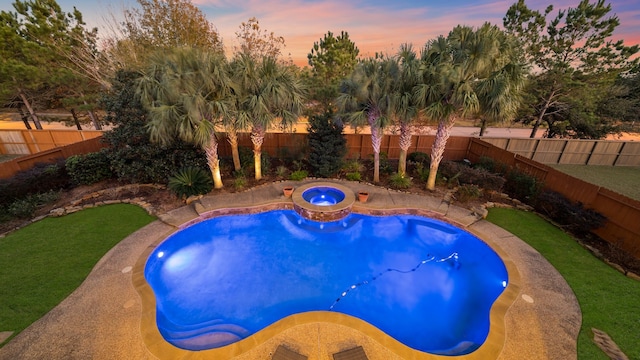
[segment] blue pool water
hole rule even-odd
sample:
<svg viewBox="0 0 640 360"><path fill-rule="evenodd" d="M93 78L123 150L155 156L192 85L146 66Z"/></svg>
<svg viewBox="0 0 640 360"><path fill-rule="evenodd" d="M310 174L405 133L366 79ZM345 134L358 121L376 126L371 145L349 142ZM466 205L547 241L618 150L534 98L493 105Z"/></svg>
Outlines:
<svg viewBox="0 0 640 360"><path fill-rule="evenodd" d="M318 223L303 219L292 210L276 210L250 215L221 216L198 223L173 234L152 252L145 265L145 277L156 295L158 328L165 339L179 348L198 350L220 347L242 339L289 315L310 311L334 311L360 318L408 346L420 351L439 354L458 355L474 352L488 336L490 307L507 285L508 277L504 263L493 250L476 237L449 224L420 216L404 215L376 217L352 213L338 222Z"/></svg>
<svg viewBox="0 0 640 360"><path fill-rule="evenodd" d="M323 187L313 187L305 191L302 195L303 199L310 203L314 205L323 206L329 206L334 205L344 200L345 196L344 192L332 187Z"/></svg>

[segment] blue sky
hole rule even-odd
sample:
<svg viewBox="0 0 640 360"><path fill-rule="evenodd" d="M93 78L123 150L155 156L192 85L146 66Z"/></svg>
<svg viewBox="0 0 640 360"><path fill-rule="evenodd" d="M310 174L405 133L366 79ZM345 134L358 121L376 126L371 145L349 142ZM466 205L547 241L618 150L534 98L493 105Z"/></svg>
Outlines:
<svg viewBox="0 0 640 360"><path fill-rule="evenodd" d="M226 47L233 50L235 33L242 22L256 16L262 28L285 38L286 46L284 53L289 56L299 65L306 65L306 57L314 43L330 31L339 34L342 30L347 31L362 55L372 55L376 52L394 53L401 43L409 42L418 48L428 40L447 33L457 24L478 26L486 21L501 26L503 17L508 9L517 0L425 0L421 1L395 0L346 1L339 0L192 0L216 27L222 36ZM98 26L101 33L105 34L104 19L112 15L119 16L123 8L137 5L135 0L99 0L90 2L85 0L57 0L65 12L72 11L74 4L83 14L89 26ZM624 39L627 45L640 43L640 0L612 0L612 14L617 15L622 22L614 34L614 39ZM576 6L580 0L526 0L527 7L543 11L549 3L554 5L554 16L557 10ZM0 10L12 10L13 0L0 0Z"/></svg>

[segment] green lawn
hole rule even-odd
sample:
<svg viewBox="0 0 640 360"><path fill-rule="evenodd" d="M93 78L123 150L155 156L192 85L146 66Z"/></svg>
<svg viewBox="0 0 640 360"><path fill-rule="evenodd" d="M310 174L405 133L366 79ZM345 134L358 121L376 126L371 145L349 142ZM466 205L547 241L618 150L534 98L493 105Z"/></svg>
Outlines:
<svg viewBox="0 0 640 360"><path fill-rule="evenodd" d="M549 165L560 171L593 184L604 187L608 189L629 197L640 201L640 186L638 186L640 179L640 167L604 166L570 165Z"/></svg>
<svg viewBox="0 0 640 360"><path fill-rule="evenodd" d="M2 162L9 161L16 158L23 156L25 155L4 154L0 154L0 163Z"/></svg>
<svg viewBox="0 0 640 360"><path fill-rule="evenodd" d="M640 359L640 282L624 276L589 253L568 235L533 213L510 209L494 208L489 211L488 220L514 234L537 250L562 274L577 296L583 316L583 321L578 340L578 359L599 359L606 360L609 358L593 343L591 327L606 331L630 359Z"/></svg>
<svg viewBox="0 0 640 360"><path fill-rule="evenodd" d="M0 240L0 310L0 331L15 331L14 336L32 323L40 318L64 299L80 285L98 261L115 245L133 232L155 219L138 206L123 204L115 204L88 209L58 218L46 218L10 234Z"/></svg>

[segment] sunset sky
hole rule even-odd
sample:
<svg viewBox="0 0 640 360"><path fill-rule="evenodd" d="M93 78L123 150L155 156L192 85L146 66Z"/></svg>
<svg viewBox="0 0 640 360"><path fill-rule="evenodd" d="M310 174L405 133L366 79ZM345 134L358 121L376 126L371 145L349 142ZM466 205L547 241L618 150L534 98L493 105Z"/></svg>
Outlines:
<svg viewBox="0 0 640 360"><path fill-rule="evenodd" d="M338 35L342 31L347 31L363 56L372 55L376 52L395 53L401 43L408 42L419 48L428 40L447 33L457 24L478 26L486 21L501 26L506 11L517 0L424 0L420 1L398 0L391 1L387 0L352 1L338 0L192 0L218 29L227 48L232 50L235 42L235 33L242 22L254 16L258 19L261 27L285 38L286 46L283 53L300 66L307 65L307 56L314 42L320 40L329 30ZM104 18L111 14L119 16L123 8L137 5L136 0L99 0L92 2L77 0L57 0L63 10L70 13L75 5L83 14L89 26L99 26L99 33L107 33L102 28ZM640 0L616 0L612 2L612 13L620 18L621 24L613 35L615 40L624 39L626 45L640 44ZM531 8L543 11L547 5L554 4L554 16L558 10L577 6L579 0L529 0L525 3ZM0 0L0 10L13 10L12 0Z"/></svg>

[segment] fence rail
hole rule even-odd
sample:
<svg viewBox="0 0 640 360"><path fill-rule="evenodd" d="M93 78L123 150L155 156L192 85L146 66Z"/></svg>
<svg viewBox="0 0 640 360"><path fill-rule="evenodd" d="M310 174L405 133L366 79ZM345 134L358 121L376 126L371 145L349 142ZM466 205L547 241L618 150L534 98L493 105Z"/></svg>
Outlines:
<svg viewBox="0 0 640 360"><path fill-rule="evenodd" d="M535 177L544 183L544 187L562 194L572 201L579 202L605 216L607 220L604 226L594 231L600 237L624 250L635 257L640 259L640 211L640 202L599 186L591 184L556 170L548 166L523 156L500 148L490 143L474 138L470 143L468 157L472 162L476 162L482 157L489 157L512 168L516 168L523 172Z"/></svg>
<svg viewBox="0 0 640 360"><path fill-rule="evenodd" d="M40 152L31 155L27 155L8 161L0 163L0 179L11 177L20 171L29 169L38 163L49 163L54 162L60 159L65 159L73 155L84 154L97 151L106 146L102 142L100 137L90 139Z"/></svg>
<svg viewBox="0 0 640 360"><path fill-rule="evenodd" d="M621 166L640 166L640 142L626 141L594 140L562 139L533 139L511 138L486 138L481 139L500 148L544 164L565 164L588 165Z"/></svg>
<svg viewBox="0 0 640 360"><path fill-rule="evenodd" d="M97 131L85 130L81 131L75 130L32 130L20 129L18 130L0 130L0 154L16 154L29 155L67 145L102 136L103 131Z"/></svg>

